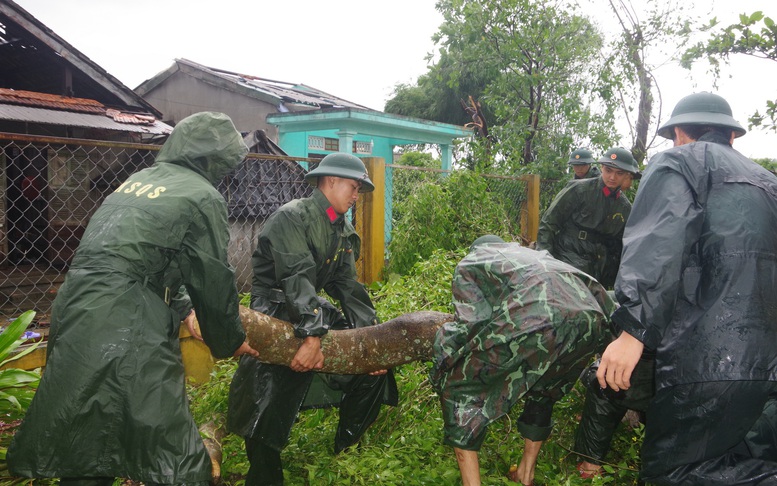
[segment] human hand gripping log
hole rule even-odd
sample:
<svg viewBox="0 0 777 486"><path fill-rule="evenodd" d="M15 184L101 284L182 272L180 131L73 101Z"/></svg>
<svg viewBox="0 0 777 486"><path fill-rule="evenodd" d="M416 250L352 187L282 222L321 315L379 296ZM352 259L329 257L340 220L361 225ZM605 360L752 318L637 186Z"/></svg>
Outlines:
<svg viewBox="0 0 777 486"><path fill-rule="evenodd" d="M375 371L388 369L414 361L432 360L432 344L437 330L442 324L454 320L451 314L432 311L419 311L405 314L378 325L346 330L333 330L321 338L322 351L325 358L323 367L317 372L343 374L364 374ZM271 364L289 365L302 342L300 338L295 337L293 324L241 306L240 315L250 345L259 352L259 361Z"/></svg>
<svg viewBox="0 0 777 486"><path fill-rule="evenodd" d="M343 374L363 374L391 368L414 361L428 361L433 359L432 346L436 332L444 323L454 320L451 314L432 311L419 311L407 313L378 325L348 330L334 330L322 337L321 343L324 360L323 368L316 372ZM302 342L300 338L295 337L293 324L241 306L240 315L250 345L259 352L259 361L271 364L289 365ZM211 421L199 427L211 459L213 479L217 483L221 475L221 440L225 434L223 427L218 427Z"/></svg>

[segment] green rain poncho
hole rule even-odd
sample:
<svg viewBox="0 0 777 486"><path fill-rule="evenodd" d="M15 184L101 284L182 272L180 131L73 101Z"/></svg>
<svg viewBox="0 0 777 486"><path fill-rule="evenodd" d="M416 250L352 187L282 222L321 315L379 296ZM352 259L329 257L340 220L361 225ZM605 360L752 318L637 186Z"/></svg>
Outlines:
<svg viewBox="0 0 777 486"><path fill-rule="evenodd" d="M12 475L30 477L125 477L147 482L166 483L210 481L210 462L188 408L179 342L179 321L188 308L170 305L171 295L184 285L195 308L205 342L217 358L231 356L246 339L238 314L238 300L233 271L227 261L228 226L225 201L213 185L236 166L248 151L230 119L223 114L199 113L180 121L151 167L136 173L109 195L91 219L53 307L46 368L38 390L7 454Z"/></svg>

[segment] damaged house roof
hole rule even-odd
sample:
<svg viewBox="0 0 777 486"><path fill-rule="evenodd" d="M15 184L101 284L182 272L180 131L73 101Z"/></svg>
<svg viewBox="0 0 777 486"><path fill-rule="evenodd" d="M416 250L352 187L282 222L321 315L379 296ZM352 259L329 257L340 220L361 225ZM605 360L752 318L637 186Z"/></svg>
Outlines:
<svg viewBox="0 0 777 486"><path fill-rule="evenodd" d="M113 130L159 134L168 133L172 128L160 121L162 114L139 95L123 84L11 0L0 0L0 119L60 125L64 124Z"/></svg>
<svg viewBox="0 0 777 486"><path fill-rule="evenodd" d="M176 59L172 66L144 82L135 89L137 93L144 96L171 76L180 71L210 84L276 105L281 112L340 107L370 109L363 106L335 96L307 85L274 80L205 66L186 59Z"/></svg>

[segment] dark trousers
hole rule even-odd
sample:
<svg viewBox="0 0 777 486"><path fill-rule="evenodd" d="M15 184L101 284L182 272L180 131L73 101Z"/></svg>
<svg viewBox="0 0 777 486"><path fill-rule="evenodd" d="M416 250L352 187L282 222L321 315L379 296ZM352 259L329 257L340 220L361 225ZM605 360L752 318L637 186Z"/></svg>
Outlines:
<svg viewBox="0 0 777 486"><path fill-rule="evenodd" d="M777 485L777 382L761 381L729 381L680 385L659 390L648 408L646 434L642 450L642 478L650 484L694 486Z"/></svg>
<svg viewBox="0 0 777 486"><path fill-rule="evenodd" d="M654 393L654 377L655 361L651 358L641 358L635 368L630 379L631 387L622 394L605 394L601 391L598 382L593 382L595 378L595 369L588 376L591 382L586 383L586 397L581 419L576 431L574 450L585 460L595 464L601 464L609 450L614 433L628 410L634 410L640 412L645 412Z"/></svg>
<svg viewBox="0 0 777 486"><path fill-rule="evenodd" d="M339 407L339 422L334 441L334 450L336 454L357 443L379 414L388 375L375 376L369 375L328 375L322 374L321 377L330 388L344 392ZM245 486L274 486L283 484L283 472L280 450L269 445L256 438L246 438L246 450L250 465Z"/></svg>

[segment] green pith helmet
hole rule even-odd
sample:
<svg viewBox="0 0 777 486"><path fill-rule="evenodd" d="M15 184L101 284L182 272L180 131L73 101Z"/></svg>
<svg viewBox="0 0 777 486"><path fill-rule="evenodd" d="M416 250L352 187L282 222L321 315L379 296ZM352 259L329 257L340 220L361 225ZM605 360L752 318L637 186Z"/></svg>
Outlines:
<svg viewBox="0 0 777 486"><path fill-rule="evenodd" d="M586 165L591 164L597 161L593 158L593 154L590 150L583 148L578 148L571 153L569 158L568 165Z"/></svg>
<svg viewBox="0 0 777 486"><path fill-rule="evenodd" d="M606 165L611 167L629 172L632 174L638 174L638 164L629 150L621 147L615 147L608 150L598 161L602 165Z"/></svg>
<svg viewBox="0 0 777 486"><path fill-rule="evenodd" d="M672 139L674 126L691 125L719 126L732 129L738 138L747 132L732 116L732 111L728 102L720 96L709 92L702 92L689 95L681 99L674 108L670 118L658 131L658 135L668 139Z"/></svg>
<svg viewBox="0 0 777 486"><path fill-rule="evenodd" d="M353 155L344 153L333 153L324 157L316 168L306 174L305 181L314 186L317 186L319 176L332 176L356 180L362 183L359 192L370 192L374 190L374 185L369 178L364 163L357 157Z"/></svg>

